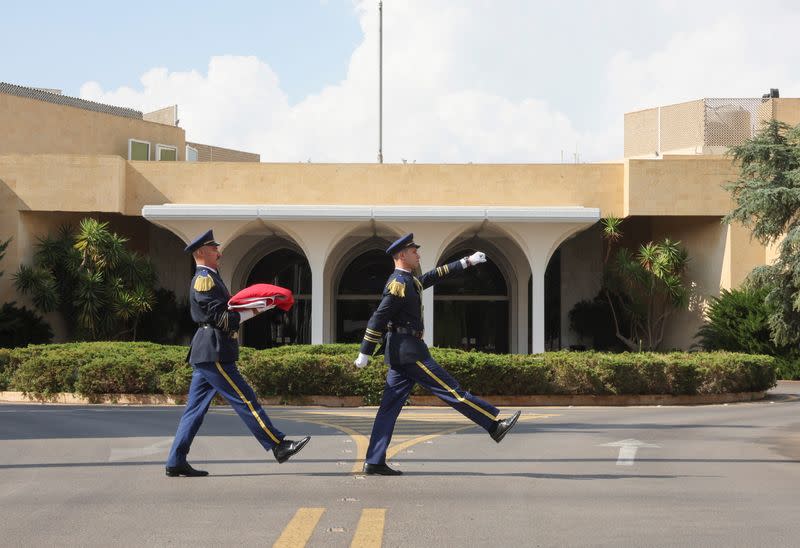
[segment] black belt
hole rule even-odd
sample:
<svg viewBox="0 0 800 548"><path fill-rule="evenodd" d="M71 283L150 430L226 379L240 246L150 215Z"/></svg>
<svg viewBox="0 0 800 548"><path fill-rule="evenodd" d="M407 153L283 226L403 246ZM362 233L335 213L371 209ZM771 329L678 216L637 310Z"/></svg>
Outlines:
<svg viewBox="0 0 800 548"><path fill-rule="evenodd" d="M404 327L392 327L390 331L396 333L400 334L411 335L421 339L423 338L423 331L419 331Z"/></svg>
<svg viewBox="0 0 800 548"><path fill-rule="evenodd" d="M234 339L238 339L238 331L227 331L227 332L222 330L214 324L206 323L198 323L198 328L210 328L217 329L228 335L229 337Z"/></svg>

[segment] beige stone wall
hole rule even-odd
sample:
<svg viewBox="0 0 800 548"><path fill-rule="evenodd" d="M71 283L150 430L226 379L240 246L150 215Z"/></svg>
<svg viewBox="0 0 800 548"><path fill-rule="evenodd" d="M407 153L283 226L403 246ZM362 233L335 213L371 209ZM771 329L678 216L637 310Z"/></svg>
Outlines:
<svg viewBox="0 0 800 548"><path fill-rule="evenodd" d="M704 100L698 100L660 107L661 116L660 133L660 150L662 154L674 150L701 147L704 143Z"/></svg>
<svg viewBox="0 0 800 548"><path fill-rule="evenodd" d="M177 105L171 105L160 109L143 114L143 119L146 121L173 126L175 126L177 119Z"/></svg>
<svg viewBox="0 0 800 548"><path fill-rule="evenodd" d="M623 164L449 165L305 164L128 162L127 174L126 213L133 215L140 214L142 206L169 203L286 204L413 205L548 206L575 206L600 207L602 215L622 215Z"/></svg>
<svg viewBox="0 0 800 548"><path fill-rule="evenodd" d="M771 101L773 108L773 114L776 119L793 126L800 124L800 98L780 98L778 99L772 99Z"/></svg>
<svg viewBox="0 0 800 548"><path fill-rule="evenodd" d="M203 162L209 162L213 161L222 162L260 162L260 154L246 152L210 145L203 144L192 142L187 142L186 145L194 148L198 151L198 161Z"/></svg>
<svg viewBox="0 0 800 548"><path fill-rule="evenodd" d="M630 159L625 161L626 169L625 186L626 204L625 215L724 215L732 209L731 195L721 186L726 182L734 180L738 177L738 171L729 159L723 157L685 156L683 157L666 157L662 160L640 160Z"/></svg>
<svg viewBox="0 0 800 548"><path fill-rule="evenodd" d="M0 183L9 189L20 202L15 207L24 210L53 211L94 211L119 212L124 211L126 160L118 156L96 156L51 154L35 155L13 154L0 156ZM8 205L0 204L0 211Z"/></svg>
<svg viewBox="0 0 800 548"><path fill-rule="evenodd" d="M658 108L652 108L640 111L627 113L624 114L624 158L642 156L654 157L655 153L659 151L658 134Z"/></svg>
<svg viewBox="0 0 800 548"><path fill-rule="evenodd" d="M60 105L13 95L0 93L0 155L15 153L28 154L54 153L69 154L112 154L128 158L128 140L132 138L151 142L151 155L154 154L156 144L172 145L178 147L178 159L183 161L185 152L185 131L178 127L86 110L70 106Z"/></svg>
<svg viewBox="0 0 800 548"><path fill-rule="evenodd" d="M722 267L723 271L720 283L721 288L729 289L737 287L743 283L750 272L757 266L767 264L768 256L767 249L751 237L751 232L738 223L725 225L726 247Z"/></svg>
<svg viewBox="0 0 800 548"><path fill-rule="evenodd" d="M726 251L727 227L721 224L719 217L655 217L651 219L653 240L658 241L666 237L679 241L687 250L690 258L686 274L692 293L688 308L671 316L667 322L661 349L687 349L696 342L694 338L703 321L707 303L711 296L718 296L723 275L723 257Z"/></svg>

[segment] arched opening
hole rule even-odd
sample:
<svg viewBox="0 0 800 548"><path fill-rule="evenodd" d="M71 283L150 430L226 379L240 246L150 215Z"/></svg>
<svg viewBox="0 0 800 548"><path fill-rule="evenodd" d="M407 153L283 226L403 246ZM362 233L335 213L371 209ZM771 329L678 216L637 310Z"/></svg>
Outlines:
<svg viewBox="0 0 800 548"><path fill-rule="evenodd" d="M383 289L389 276L394 270L393 260L385 253L385 242L381 240L376 242L373 247L362 252L349 262L343 271L337 287L336 296L336 318L335 341L340 342L360 342L369 319L381 300Z"/></svg>
<svg viewBox="0 0 800 548"><path fill-rule="evenodd" d="M255 264L247 278L246 286L258 283L266 283L285 287L292 290L296 302L290 311L284 312L276 308L255 317L243 324L243 345L260 349L291 344L310 344L311 328L311 271L307 259L297 250L286 248L281 248L268 253Z"/></svg>
<svg viewBox="0 0 800 548"><path fill-rule="evenodd" d="M503 353L509 352L510 342L510 333L509 324L510 318L508 282L500 268L490 259L478 268L471 268L462 273L443 280L434 286L434 346L479 350L484 352ZM474 252L474 248L459 247L453 252L449 253L441 264L445 264L457 260Z"/></svg>

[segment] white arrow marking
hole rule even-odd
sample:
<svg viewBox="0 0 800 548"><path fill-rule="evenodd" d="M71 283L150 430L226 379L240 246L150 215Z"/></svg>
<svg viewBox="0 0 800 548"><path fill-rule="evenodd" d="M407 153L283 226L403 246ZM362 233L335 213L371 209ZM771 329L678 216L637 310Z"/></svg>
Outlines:
<svg viewBox="0 0 800 548"><path fill-rule="evenodd" d="M110 453L109 460L111 462L120 461L152 455L158 454L171 447L172 441L171 439L166 439L141 448L112 448Z"/></svg>
<svg viewBox="0 0 800 548"><path fill-rule="evenodd" d="M603 444L599 446L619 447L619 454L616 464L623 466L633 466L637 452L639 448L659 448L659 445L651 444L634 439L626 439L620 441Z"/></svg>

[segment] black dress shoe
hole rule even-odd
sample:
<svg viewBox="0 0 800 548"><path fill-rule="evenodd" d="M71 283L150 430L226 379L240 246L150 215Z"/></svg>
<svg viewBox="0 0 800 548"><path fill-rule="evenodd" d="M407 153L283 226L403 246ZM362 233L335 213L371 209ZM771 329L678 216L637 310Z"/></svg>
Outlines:
<svg viewBox="0 0 800 548"><path fill-rule="evenodd" d="M384 475L388 476L397 475L401 475L404 473L402 471L393 469L385 464L376 464L364 463L363 470L365 474L370 475Z"/></svg>
<svg viewBox="0 0 800 548"><path fill-rule="evenodd" d="M508 418L497 422L495 430L490 433L491 438L498 443L500 443L511 428L513 428L521 414L521 411L517 411L515 414Z"/></svg>
<svg viewBox="0 0 800 548"><path fill-rule="evenodd" d="M292 456L297 453L307 444L311 436L307 436L298 441L295 441L284 439L277 445L273 447L273 453L278 463L286 462Z"/></svg>
<svg viewBox="0 0 800 548"><path fill-rule="evenodd" d="M197 477L208 476L208 472L203 470L199 470L195 469L187 463L177 466L172 467L168 466L166 468L166 476L171 477L185 476L188 477Z"/></svg>

